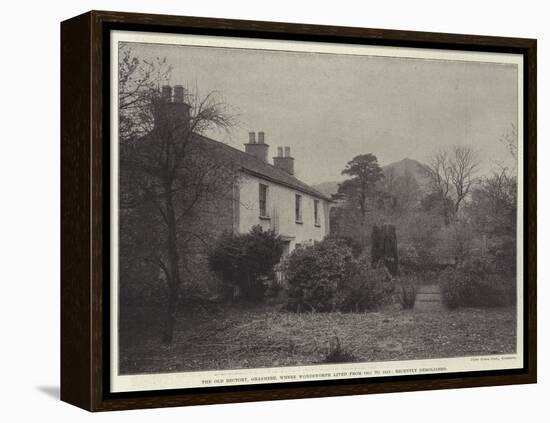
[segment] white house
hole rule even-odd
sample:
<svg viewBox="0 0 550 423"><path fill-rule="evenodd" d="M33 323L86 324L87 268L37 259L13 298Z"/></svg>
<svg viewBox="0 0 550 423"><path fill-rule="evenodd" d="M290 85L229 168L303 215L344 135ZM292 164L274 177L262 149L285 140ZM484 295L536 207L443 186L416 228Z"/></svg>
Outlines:
<svg viewBox="0 0 550 423"><path fill-rule="evenodd" d="M237 217L235 228L239 233L246 233L255 225L260 225L266 229L272 229L285 240L285 256L297 247L314 244L312 242L322 240L329 232L329 207L330 199L318 191L298 179L294 175L294 159L291 155L289 147L278 147L278 154L273 159L273 164L268 162L269 145L265 143L264 133L259 131L257 141L255 132L249 132L249 141L245 146L245 152L241 152L241 176L237 193L236 211Z"/></svg>
<svg viewBox="0 0 550 423"><path fill-rule="evenodd" d="M204 137L198 137L201 143L207 145L207 153L221 163L230 164L239 174L238 180L233 189L231 201L227 202L227 196L208 207L216 209L216 214L207 220L203 219L202 224L208 226L211 236L229 230L238 233L247 233L254 225L260 225L265 229L273 229L285 242L284 256L288 254L298 247L312 244L323 239L329 232L329 204L331 200L326 196L294 176L294 159L291 155L290 147L279 147L272 163L268 161L269 145L265 143L264 132L255 133L250 131L248 141L245 145L245 152L223 143Z"/></svg>
<svg viewBox="0 0 550 423"><path fill-rule="evenodd" d="M201 232L201 238L212 244L223 232L248 233L254 225L260 225L265 229L272 229L284 240L283 258L299 247L310 245L329 234L329 209L330 199L294 176L294 159L291 155L289 147L279 147L272 163L268 161L269 146L265 142L263 131L259 132L257 141L255 133L249 133L249 140L244 151L203 136L197 136L197 141L206 146L204 152L218 163L229 166L238 172L237 181L226 195L202 205L197 211L194 222L188 222ZM217 280L209 270L208 261L208 246L193 238L194 244L186 243L186 272L191 276L191 280L204 281L215 285Z"/></svg>

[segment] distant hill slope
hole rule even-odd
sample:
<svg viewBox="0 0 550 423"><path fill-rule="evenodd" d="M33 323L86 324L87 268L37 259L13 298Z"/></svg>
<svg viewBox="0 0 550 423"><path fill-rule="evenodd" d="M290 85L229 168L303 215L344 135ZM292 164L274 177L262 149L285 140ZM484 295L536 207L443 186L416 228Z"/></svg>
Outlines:
<svg viewBox="0 0 550 423"><path fill-rule="evenodd" d="M406 158L402 160L391 164L381 167L386 175L393 170L395 177L403 176L408 173L412 175L416 180L421 188L426 188L429 182L429 179L426 173L426 166L417 161L412 159Z"/></svg>
<svg viewBox="0 0 550 423"><path fill-rule="evenodd" d="M403 176L407 173L411 174L416 180L421 188L427 187L428 181L425 171L425 166L416 160L406 158L397 162L391 163L385 166L382 166L382 169L386 175L390 172L394 172L395 177ZM333 194L337 192L340 181L328 181L312 185L312 187L329 197Z"/></svg>
<svg viewBox="0 0 550 423"><path fill-rule="evenodd" d="M337 192L338 188L338 186L340 182L334 181L330 181L321 183L313 185L312 186L313 188L319 191L323 194L329 197L333 194Z"/></svg>

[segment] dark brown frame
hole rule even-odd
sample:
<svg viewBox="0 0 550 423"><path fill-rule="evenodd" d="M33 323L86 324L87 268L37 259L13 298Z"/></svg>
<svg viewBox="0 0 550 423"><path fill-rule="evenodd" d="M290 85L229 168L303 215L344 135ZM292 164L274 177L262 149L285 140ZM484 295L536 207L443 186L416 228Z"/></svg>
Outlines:
<svg viewBox="0 0 550 423"><path fill-rule="evenodd" d="M536 383L537 350L536 327L536 39L526 39L326 26L96 11L92 11L63 22L61 26L61 400L91 411L95 411L315 397L531 383ZM117 394L109 393L108 330L108 295L109 245L108 185L109 171L108 57L109 51L109 33L110 29L187 33L266 38L478 51L520 53L524 59L524 121L525 125L524 222L525 268L524 367L520 370L472 372L467 373L311 382L268 385L190 389Z"/></svg>

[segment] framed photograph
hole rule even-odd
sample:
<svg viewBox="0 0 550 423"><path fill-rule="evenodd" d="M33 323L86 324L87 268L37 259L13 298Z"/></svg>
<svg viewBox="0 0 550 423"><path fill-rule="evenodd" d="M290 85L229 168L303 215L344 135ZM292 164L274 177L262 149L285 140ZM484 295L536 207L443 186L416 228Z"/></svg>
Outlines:
<svg viewBox="0 0 550 423"><path fill-rule="evenodd" d="M94 411L529 383L536 383L536 40L526 39L93 11L61 23L61 254L61 400Z"/></svg>

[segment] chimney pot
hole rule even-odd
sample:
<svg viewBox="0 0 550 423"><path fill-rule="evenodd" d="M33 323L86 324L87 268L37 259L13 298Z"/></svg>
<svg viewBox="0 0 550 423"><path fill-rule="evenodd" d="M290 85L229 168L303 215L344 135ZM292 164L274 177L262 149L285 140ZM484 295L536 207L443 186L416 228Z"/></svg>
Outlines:
<svg viewBox="0 0 550 423"><path fill-rule="evenodd" d="M183 103L184 101L184 87L181 85L175 85L173 89L173 101L176 103Z"/></svg>
<svg viewBox="0 0 550 423"><path fill-rule="evenodd" d="M268 161L267 157L269 148L269 144L265 144L264 139L263 132L258 132L258 141L256 143L255 132L249 132L249 142L245 146L245 152L267 163Z"/></svg>
<svg viewBox="0 0 550 423"><path fill-rule="evenodd" d="M290 156L290 147L286 147L278 146L278 155L273 158L273 163L275 167L284 171L290 174L290 175L294 175L294 158ZM282 154L284 150L284 155Z"/></svg>
<svg viewBox="0 0 550 423"><path fill-rule="evenodd" d="M161 95L164 100L168 102L170 102L172 97L172 87L169 85L163 85L161 89Z"/></svg>

